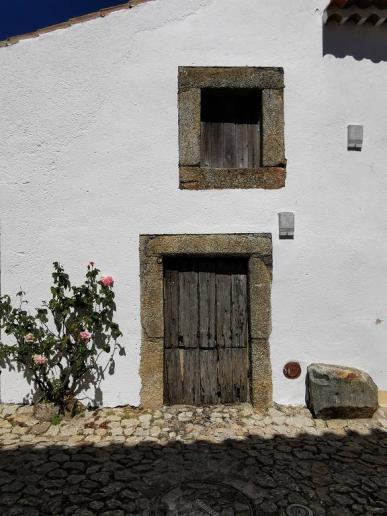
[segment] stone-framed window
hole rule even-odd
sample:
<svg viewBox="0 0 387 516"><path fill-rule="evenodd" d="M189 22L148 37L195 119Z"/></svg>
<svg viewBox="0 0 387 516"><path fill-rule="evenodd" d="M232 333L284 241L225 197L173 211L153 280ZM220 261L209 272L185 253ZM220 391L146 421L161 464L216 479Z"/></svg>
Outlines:
<svg viewBox="0 0 387 516"><path fill-rule="evenodd" d="M284 145L284 74L282 68L254 67L179 67L178 82L179 126L179 181L181 189L257 188L274 189L285 187L286 163Z"/></svg>
<svg viewBox="0 0 387 516"><path fill-rule="evenodd" d="M271 331L271 292L272 270L272 241L271 234L262 233L258 234L214 234L140 235L141 325L142 329L140 374L142 383L141 394L141 406L148 408L162 407L164 400L164 347L165 335L164 312L164 260L170 257L193 256L209 257L216 256L245 257L248 262L248 297L250 332L249 353L250 370L249 377L250 402L258 409L267 409L272 400L272 381L269 342Z"/></svg>

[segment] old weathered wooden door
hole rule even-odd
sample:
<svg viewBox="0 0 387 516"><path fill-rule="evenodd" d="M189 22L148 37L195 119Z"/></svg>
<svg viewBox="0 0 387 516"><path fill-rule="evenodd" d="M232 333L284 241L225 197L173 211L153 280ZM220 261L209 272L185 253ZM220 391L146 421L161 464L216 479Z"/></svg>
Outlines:
<svg viewBox="0 0 387 516"><path fill-rule="evenodd" d="M166 259L164 269L164 305L165 331L164 376L164 401L168 404L211 404L241 402L247 400L248 378L248 343L249 339L247 299L247 263L245 259L227 258L182 257Z"/></svg>

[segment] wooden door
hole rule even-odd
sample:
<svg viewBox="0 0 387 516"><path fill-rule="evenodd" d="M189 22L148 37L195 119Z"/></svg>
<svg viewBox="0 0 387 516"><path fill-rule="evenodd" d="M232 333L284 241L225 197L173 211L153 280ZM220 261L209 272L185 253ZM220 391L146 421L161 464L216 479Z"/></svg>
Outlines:
<svg viewBox="0 0 387 516"><path fill-rule="evenodd" d="M196 405L240 402L247 401L248 371L248 343L249 339L247 297L247 261L242 259L224 258L183 257L166 259L164 270L164 305L165 335L164 372L164 401L168 404L191 404Z"/></svg>

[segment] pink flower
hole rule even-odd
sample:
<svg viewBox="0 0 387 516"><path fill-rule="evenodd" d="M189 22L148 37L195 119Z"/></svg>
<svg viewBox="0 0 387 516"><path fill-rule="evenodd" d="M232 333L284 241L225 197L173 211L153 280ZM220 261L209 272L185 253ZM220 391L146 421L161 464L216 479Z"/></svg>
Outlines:
<svg viewBox="0 0 387 516"><path fill-rule="evenodd" d="M109 287L113 286L114 282L113 278L110 276L105 276L101 278L100 282L103 286L108 287Z"/></svg>
<svg viewBox="0 0 387 516"><path fill-rule="evenodd" d="M25 335L24 340L26 343L30 343L34 341L34 335L31 333L29 333Z"/></svg>
<svg viewBox="0 0 387 516"><path fill-rule="evenodd" d="M36 365L45 365L47 362L47 358L42 355L33 355L33 360Z"/></svg>
<svg viewBox="0 0 387 516"><path fill-rule="evenodd" d="M94 269L95 263L94 261L90 261L89 264L89 265L92 269L93 267Z"/></svg>
<svg viewBox="0 0 387 516"><path fill-rule="evenodd" d="M87 331L84 331L80 332L79 336L82 342L85 343L89 342L90 338L91 338L91 334Z"/></svg>

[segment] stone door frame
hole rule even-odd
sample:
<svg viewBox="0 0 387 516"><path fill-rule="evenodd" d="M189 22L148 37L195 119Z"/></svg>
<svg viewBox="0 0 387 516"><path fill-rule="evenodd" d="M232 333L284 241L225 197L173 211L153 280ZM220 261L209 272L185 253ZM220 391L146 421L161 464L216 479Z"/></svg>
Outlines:
<svg viewBox="0 0 387 516"><path fill-rule="evenodd" d="M272 241L271 234L264 233L250 234L198 234L140 235L140 276L141 298L141 320L142 330L140 374L142 383L141 394L141 405L146 408L156 408L162 406L164 401L164 275L163 256L199 255L204 256L227 256L246 257L248 261L248 297L250 332L249 358L250 362L249 389L251 403L258 409L265 409L272 403L272 380L269 341L271 330L271 292L272 270Z"/></svg>

